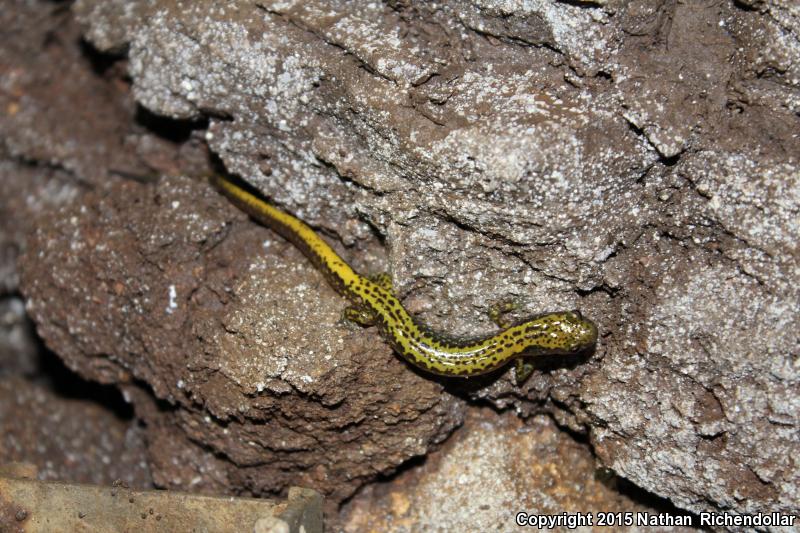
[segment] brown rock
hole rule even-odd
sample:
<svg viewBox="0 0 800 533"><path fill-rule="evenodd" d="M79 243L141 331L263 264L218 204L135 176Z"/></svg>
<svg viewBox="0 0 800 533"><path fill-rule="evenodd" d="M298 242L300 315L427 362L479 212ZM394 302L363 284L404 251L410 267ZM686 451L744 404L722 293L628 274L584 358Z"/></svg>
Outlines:
<svg viewBox="0 0 800 533"><path fill-rule="evenodd" d="M107 409L87 400L66 398L56 395L46 387L20 378L4 377L0 382L0 464L22 462L36 466L38 479L110 485L114 481L120 480L135 488L150 488L152 483L146 457L142 430L133 422L120 419Z"/></svg>
<svg viewBox="0 0 800 533"><path fill-rule="evenodd" d="M344 511L344 530L356 532L377 531L525 531L531 527L518 527L518 513L525 515L525 521L537 516L557 518L567 512L575 522L569 529L566 521L554 530L568 530L579 526L580 531L602 531L613 525L618 529L627 520L636 525L637 512L656 517L660 514L687 517L690 522L694 517L655 500L637 501L625 493L626 484L607 472L598 471L591 449L562 431L546 416L535 417L524 423L510 414L500 415L486 409L470 411L464 425L442 449L429 455L424 462L404 471L389 482L373 485L361 492L348 503ZM658 531L696 531L690 527L666 527Z"/></svg>
<svg viewBox="0 0 800 533"><path fill-rule="evenodd" d="M65 225L44 220L30 241L31 251L21 262L29 311L48 345L58 350L69 366L86 378L124 386L139 415L147 421L155 479L163 486L266 494L281 491L289 485L308 485L324 491L335 504L367 481L426 451L445 437L460 420L463 407L438 384L410 371L374 333L340 322L343 302L296 249L248 221L207 185L187 179L169 179L152 186L126 182L83 198L81 204L53 215ZM163 405L157 404L127 383L144 382Z"/></svg>
<svg viewBox="0 0 800 533"><path fill-rule="evenodd" d="M603 334L595 355L546 361L521 389L506 374L451 387L453 392L530 414L546 409L562 424L588 435L604 465L686 510L798 513L800 425L798 354L799 201L797 116L800 52L796 11L785 2L680 3L626 2L497 3L484 0L453 0L435 3L243 2L104 2L80 0L73 5L90 41L103 51L127 50L133 97L150 112L203 125L209 147L230 172L238 173L273 199L348 248L347 256L364 272L386 264L406 305L433 326L457 334L494 331L485 314L490 303L511 297L521 302L519 313L579 307L597 321ZM77 201L72 210L42 222L23 263L30 310L48 344L84 375L108 383L144 383L162 404L144 394L134 402L162 448L152 448L161 483L262 492L279 490L291 479L302 479L340 500L368 480L427 450L460 420L462 406L437 384L404 367L372 333L334 325L341 303L296 251L242 221L196 182L176 179L151 188L127 184ZM31 143L34 161L52 157ZM93 172L70 162L73 172Z"/></svg>

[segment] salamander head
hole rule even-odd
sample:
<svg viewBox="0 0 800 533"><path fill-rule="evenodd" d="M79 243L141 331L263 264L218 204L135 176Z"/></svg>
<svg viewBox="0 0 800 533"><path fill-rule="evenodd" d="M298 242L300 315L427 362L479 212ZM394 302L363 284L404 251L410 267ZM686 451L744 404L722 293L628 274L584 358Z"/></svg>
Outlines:
<svg viewBox="0 0 800 533"><path fill-rule="evenodd" d="M578 310L563 313L563 319L560 325L561 330L565 336L569 339L566 350L571 352L583 350L595 345L598 337L598 331L595 324L582 316L580 312Z"/></svg>
<svg viewBox="0 0 800 533"><path fill-rule="evenodd" d="M594 323L586 319L577 311L572 311L546 314L533 319L522 325L525 331L525 337L527 344L540 353L547 353L558 354L578 352L593 346L597 342L598 330Z"/></svg>

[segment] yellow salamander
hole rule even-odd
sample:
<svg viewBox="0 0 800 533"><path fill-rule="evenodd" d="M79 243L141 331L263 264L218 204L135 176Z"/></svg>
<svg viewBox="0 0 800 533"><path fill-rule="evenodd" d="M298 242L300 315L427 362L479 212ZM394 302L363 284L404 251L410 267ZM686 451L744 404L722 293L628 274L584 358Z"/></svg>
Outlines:
<svg viewBox="0 0 800 533"><path fill-rule="evenodd" d="M388 274L366 277L355 272L331 247L304 222L270 204L226 178L217 175L211 180L234 203L258 221L268 226L298 247L325 276L334 288L352 303L345 311L346 318L363 325L377 325L385 338L400 355L412 364L428 372L441 375L466 377L483 374L499 368L512 361L516 361L516 378L520 384L532 372L533 366L524 362L525 357L579 352L593 346L597 339L597 327L577 311L542 314L512 325L504 324L500 317L502 310L493 309L493 318L503 329L494 335L463 339L455 338L433 332L413 319L395 295Z"/></svg>

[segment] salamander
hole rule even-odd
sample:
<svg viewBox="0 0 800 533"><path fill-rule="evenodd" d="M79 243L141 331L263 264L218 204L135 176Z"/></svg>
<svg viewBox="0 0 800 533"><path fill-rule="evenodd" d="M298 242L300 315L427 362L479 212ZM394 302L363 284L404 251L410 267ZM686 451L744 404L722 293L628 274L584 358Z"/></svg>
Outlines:
<svg viewBox="0 0 800 533"><path fill-rule="evenodd" d="M226 177L216 175L211 178L212 183L237 206L256 220L272 229L292 243L320 270L334 289L349 300L351 305L345 310L345 318L365 326L374 325L378 327L382 335L399 355L418 368L437 375L466 377L484 374L516 361L516 381L521 384L532 372L534 366L526 361L531 356L569 354L586 350L596 343L598 331L594 323L583 317L579 311L565 311L542 314L511 324L504 321L501 314L511 309L492 308L492 319L503 329L495 334L468 338L458 338L435 332L412 317L395 294L389 274L383 273L373 276L364 276L358 273L333 250L331 246L303 221L276 207Z"/></svg>

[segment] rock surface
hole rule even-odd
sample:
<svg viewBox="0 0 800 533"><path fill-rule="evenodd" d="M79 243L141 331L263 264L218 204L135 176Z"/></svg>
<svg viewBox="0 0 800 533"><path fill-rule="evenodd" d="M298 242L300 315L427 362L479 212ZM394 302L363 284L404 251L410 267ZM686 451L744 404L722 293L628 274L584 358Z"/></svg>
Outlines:
<svg viewBox="0 0 800 533"><path fill-rule="evenodd" d="M21 378L4 376L0 381L0 465L15 462L30 464L36 467L38 479L77 483L110 484L120 481L133 488L150 488L152 483L143 441L144 433L137 425L121 419L105 408L88 399L66 398L53 393L48 387ZM0 526L7 527L0 519Z"/></svg>
<svg viewBox="0 0 800 533"><path fill-rule="evenodd" d="M557 428L551 419L541 414L524 423L510 412L500 416L488 409L472 409L468 415L464 425L442 449L429 455L420 467L406 470L389 482L370 486L358 494L345 508L344 530L349 532L384 531L408 532L493 531L502 523L502 531L532 530L528 525L514 529L518 514L557 517L566 511L574 514L581 512L584 522L577 527L539 528L560 530L603 531L614 525L607 515L618 516L641 513L657 521L659 515L689 515L651 497L644 501L638 501L625 492L624 484L607 472L597 472L590 447ZM666 532L700 531L692 527L662 526L657 531ZM625 528L625 531L652 531L651 526ZM591 528L587 522L590 515L593 520ZM607 519L605 527L598 522Z"/></svg>
<svg viewBox="0 0 800 533"><path fill-rule="evenodd" d="M173 126L174 142L153 134L144 126L155 119L140 109L132 98L129 84L123 77L124 63L102 55L81 44L80 28L65 3L9 0L0 12L0 177L0 294L13 293L18 290L17 257L24 246L24 239L35 223L37 214L49 211L77 197L89 187L104 185L110 177L124 175L143 179L159 173L174 174L196 168L198 145L189 135L190 128Z"/></svg>
<svg viewBox="0 0 800 533"><path fill-rule="evenodd" d="M460 421L463 403L442 391L442 385L409 371L376 336L341 321L341 300L297 250L248 220L209 186L185 178L163 180L156 186L125 182L82 198L80 204L52 216L64 224L44 220L28 242L30 251L21 262L28 309L43 338L75 370L88 379L121 385L150 429L151 459L161 467L153 475L160 485L212 491L229 490L259 494L278 493L292 483L313 486L338 502L379 473L386 472L445 438ZM164 405L157 405L133 384L144 382ZM71 302L70 306L48 306L51 301Z"/></svg>
<svg viewBox="0 0 800 533"><path fill-rule="evenodd" d="M791 2L501 2L458 0L434 3L306 1L213 2L80 0L72 6L90 42L102 51L127 53L133 98L149 112L206 126L205 139L223 165L332 238L363 271L389 269L406 306L432 326L456 334L493 331L485 312L491 302L512 298L520 303L519 313L579 307L601 327L599 349L588 358L549 361L519 390L508 373L464 383L427 379L398 361L376 335L337 323L342 303L300 254L267 231L255 228L198 180L172 179L153 185L114 183L47 218L41 216L22 265L28 307L48 345L84 376L125 387L151 431L154 475L162 485L265 493L299 482L323 489L336 504L371 479L432 448L460 422L469 398L530 414L544 410L575 431L586 433L602 465L684 509L800 513L800 320L799 316L800 148L800 14ZM102 181L103 167L89 171L76 154L65 167L79 179ZM5 140L6 151L48 161L29 146Z"/></svg>

